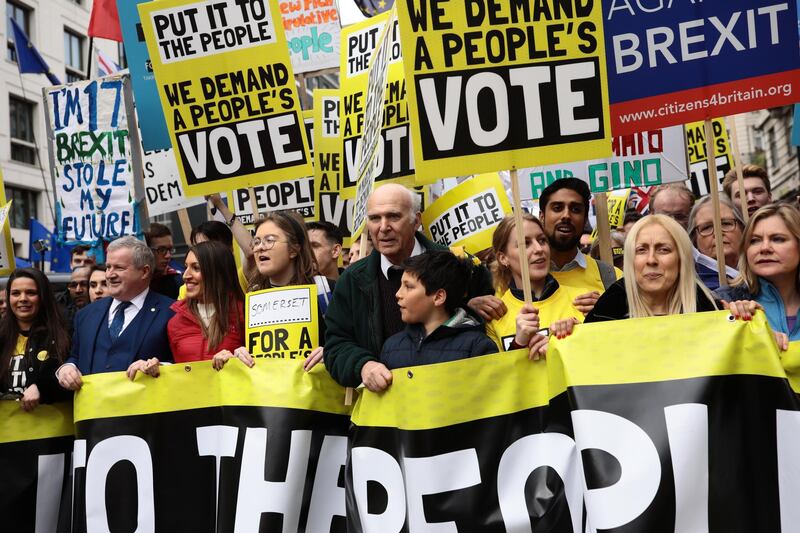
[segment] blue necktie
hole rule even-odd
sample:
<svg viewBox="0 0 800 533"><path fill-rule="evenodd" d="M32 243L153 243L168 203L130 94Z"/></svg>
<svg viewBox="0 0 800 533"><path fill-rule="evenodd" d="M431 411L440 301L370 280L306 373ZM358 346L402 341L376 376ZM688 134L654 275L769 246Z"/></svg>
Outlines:
<svg viewBox="0 0 800 533"><path fill-rule="evenodd" d="M112 339L116 340L121 333L123 328L125 317L125 311L131 304L131 302L121 302L115 311L114 317L111 324L110 329L110 334Z"/></svg>

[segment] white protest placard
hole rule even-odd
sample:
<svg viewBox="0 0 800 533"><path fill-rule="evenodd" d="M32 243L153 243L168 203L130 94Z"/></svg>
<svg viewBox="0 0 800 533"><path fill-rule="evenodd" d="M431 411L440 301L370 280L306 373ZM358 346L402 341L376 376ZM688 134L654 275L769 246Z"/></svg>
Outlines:
<svg viewBox="0 0 800 533"><path fill-rule="evenodd" d="M279 5L294 72L298 74L339 67L340 34L341 28L338 9L335 0L280 0Z"/></svg>
<svg viewBox="0 0 800 533"><path fill-rule="evenodd" d="M248 316L248 328L252 328L273 325L309 322L312 316L312 306L310 290L305 286L292 289L270 290L249 295Z"/></svg>
<svg viewBox="0 0 800 533"><path fill-rule="evenodd" d="M205 199L201 197L186 197L184 193L174 154L171 148L167 150L145 151L143 159L145 192L148 204L148 214L152 217L158 216L186 208L205 203Z"/></svg>
<svg viewBox="0 0 800 533"><path fill-rule="evenodd" d="M353 213L354 234L360 233L366 221L366 208L367 200L374 186L375 178L375 157L380 138L381 127L383 122L384 96L392 43L392 34L396 21L396 11L393 10L391 15L381 34L375 51L370 58L370 62L368 70L368 84L363 127L358 160L358 178L355 204Z"/></svg>
<svg viewBox="0 0 800 533"><path fill-rule="evenodd" d="M116 75L104 78L45 88L43 94L47 118L47 132L51 169L55 186L58 238L69 243L94 243L136 233L139 225L135 210L135 179L141 174L140 145L134 112L128 113L132 100L128 75Z"/></svg>
<svg viewBox="0 0 800 533"><path fill-rule="evenodd" d="M636 187L645 187L684 181L687 177L686 153L683 126L667 128L612 138L613 156L610 158L520 169L519 174L521 199L538 199L542 191L549 185L558 179L572 177L586 181L593 193Z"/></svg>

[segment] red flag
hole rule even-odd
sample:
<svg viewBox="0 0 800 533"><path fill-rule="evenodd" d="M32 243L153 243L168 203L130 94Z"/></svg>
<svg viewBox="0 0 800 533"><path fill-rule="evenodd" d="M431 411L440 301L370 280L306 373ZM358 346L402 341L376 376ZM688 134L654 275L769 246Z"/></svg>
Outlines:
<svg viewBox="0 0 800 533"><path fill-rule="evenodd" d="M87 34L92 37L104 38L120 42L123 41L119 20L116 0L94 0Z"/></svg>

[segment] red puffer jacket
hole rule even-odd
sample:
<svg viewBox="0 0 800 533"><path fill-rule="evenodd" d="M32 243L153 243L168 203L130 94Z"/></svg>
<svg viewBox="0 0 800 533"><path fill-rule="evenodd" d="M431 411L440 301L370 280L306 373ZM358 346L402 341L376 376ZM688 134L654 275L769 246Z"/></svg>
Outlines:
<svg viewBox="0 0 800 533"><path fill-rule="evenodd" d="M209 360L218 352L225 349L232 351L237 348L244 345L245 331L243 309L243 302L239 302L230 309L229 327L227 333L220 344L211 351L207 345L207 341L203 336L200 324L191 312L188 306L188 300L181 300L174 303L170 308L176 313L170 320L167 327L170 346L173 354L175 363L180 363Z"/></svg>

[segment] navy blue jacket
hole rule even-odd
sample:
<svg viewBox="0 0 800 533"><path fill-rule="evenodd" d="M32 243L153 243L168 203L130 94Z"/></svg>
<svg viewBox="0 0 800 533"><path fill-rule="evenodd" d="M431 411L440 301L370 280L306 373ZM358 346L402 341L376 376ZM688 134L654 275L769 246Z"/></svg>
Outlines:
<svg viewBox="0 0 800 533"><path fill-rule="evenodd" d="M477 319L459 309L456 320L451 320L451 325L442 325L426 337L424 326L420 324L410 324L402 331L388 338L383 345L379 360L390 369L446 362L499 352L497 346L484 332L484 324Z"/></svg>
<svg viewBox="0 0 800 533"><path fill-rule="evenodd" d="M126 360L108 361L108 353L96 349L98 336L102 327L108 327L108 314L113 299L109 297L103 298L83 308L75 315L71 357L65 362L75 364L83 375L100 372L123 371L135 360L156 357L161 361L169 362L173 361L167 333L167 324L174 314L170 307L174 301L150 289L145 299L143 306L133 321L122 334L129 333L133 334Z"/></svg>

